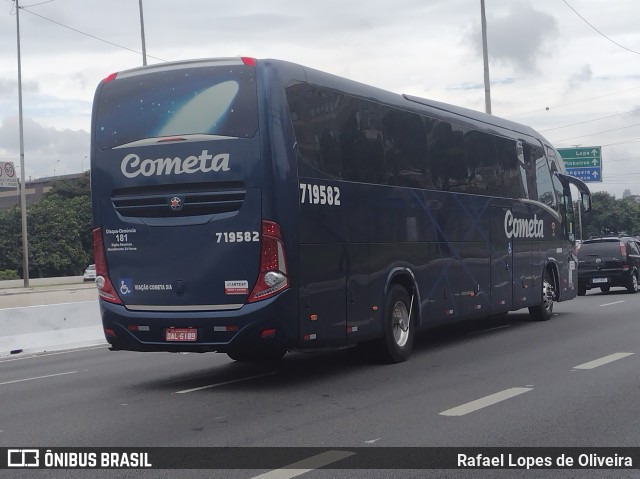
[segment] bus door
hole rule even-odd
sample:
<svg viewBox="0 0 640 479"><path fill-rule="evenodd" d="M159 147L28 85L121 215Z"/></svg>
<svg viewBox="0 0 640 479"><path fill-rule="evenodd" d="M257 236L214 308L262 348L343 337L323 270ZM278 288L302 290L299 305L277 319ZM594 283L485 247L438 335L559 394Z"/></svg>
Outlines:
<svg viewBox="0 0 640 479"><path fill-rule="evenodd" d="M513 304L513 238L508 238L505 229L506 220L513 214L511 208L499 206L491 206L491 243L490 247L491 255L491 297L492 313L496 314L511 311Z"/></svg>
<svg viewBox="0 0 640 479"><path fill-rule="evenodd" d="M538 239L534 236L529 236L515 235L511 239L513 254L513 309L523 308L535 303L539 299L540 289L534 287L533 274L533 267L532 248L538 249L537 243ZM535 220L536 223L543 220L534 215L534 208L524 203L518 203L513 206L512 211L514 219Z"/></svg>

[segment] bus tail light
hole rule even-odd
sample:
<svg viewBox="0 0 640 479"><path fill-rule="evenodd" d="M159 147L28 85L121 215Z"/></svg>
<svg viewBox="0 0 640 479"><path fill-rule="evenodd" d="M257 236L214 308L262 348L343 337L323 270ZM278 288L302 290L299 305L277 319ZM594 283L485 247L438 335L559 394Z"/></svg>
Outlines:
<svg viewBox="0 0 640 479"><path fill-rule="evenodd" d="M93 241L94 257L96 273L96 278L95 282L98 289L98 293L101 298L106 301L117 304L122 304L109 278L106 261L106 256L100 227L93 230Z"/></svg>
<svg viewBox="0 0 640 479"><path fill-rule="evenodd" d="M249 303L265 299L273 296L289 286L287 266L282 238L279 225L274 222L263 220L262 225L260 260L260 270L258 279L248 300Z"/></svg>

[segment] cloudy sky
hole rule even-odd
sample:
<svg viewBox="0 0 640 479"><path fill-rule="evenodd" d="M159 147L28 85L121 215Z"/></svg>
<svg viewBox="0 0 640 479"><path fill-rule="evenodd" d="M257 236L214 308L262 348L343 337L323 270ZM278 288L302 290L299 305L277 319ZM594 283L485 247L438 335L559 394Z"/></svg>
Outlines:
<svg viewBox="0 0 640 479"><path fill-rule="evenodd" d="M484 111L484 93L479 0L324 0L318 3L299 0L245 0L238 2L211 0L143 0L148 63L218 56L248 56L289 60L400 93L407 93ZM485 0L488 30L492 105L493 114L535 127L557 147L602 146L604 183L590 183L592 191L606 191L620 198L626 189L640 196L640 1L634 0ZM89 131L93 95L98 82L110 73L142 65L139 0L20 0L20 23L26 176L34 178L79 172L89 166ZM18 96L15 0L0 0L0 161L19 161Z"/></svg>

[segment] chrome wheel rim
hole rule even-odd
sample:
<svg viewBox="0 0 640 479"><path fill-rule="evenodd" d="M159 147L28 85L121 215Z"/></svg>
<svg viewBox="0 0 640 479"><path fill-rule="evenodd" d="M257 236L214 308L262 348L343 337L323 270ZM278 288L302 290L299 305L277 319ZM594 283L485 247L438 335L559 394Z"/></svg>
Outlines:
<svg viewBox="0 0 640 479"><path fill-rule="evenodd" d="M394 341L400 347L404 347L408 341L409 335L410 320L408 311L405 303L401 301L397 301L393 306L392 315L392 322Z"/></svg>
<svg viewBox="0 0 640 479"><path fill-rule="evenodd" d="M553 308L553 304L554 292L553 285L545 279L543 282L543 290L542 294L543 298L543 306L545 310L551 313Z"/></svg>

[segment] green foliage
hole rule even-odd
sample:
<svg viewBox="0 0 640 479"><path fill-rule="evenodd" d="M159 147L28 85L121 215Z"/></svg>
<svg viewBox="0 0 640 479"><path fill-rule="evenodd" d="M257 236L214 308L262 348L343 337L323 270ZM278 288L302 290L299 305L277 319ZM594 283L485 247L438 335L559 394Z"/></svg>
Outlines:
<svg viewBox="0 0 640 479"><path fill-rule="evenodd" d="M93 263L92 238L91 234L92 224L91 202L89 188L89 175L85 174L82 178L74 180L62 180L54 183L52 189L42 197L40 201L27 208L27 216L29 257L29 276L33 278L75 275L80 275L88 264ZM0 212L0 270L10 270L22 277L23 268L22 249L22 239L20 209L16 207L9 210Z"/></svg>
<svg viewBox="0 0 640 479"><path fill-rule="evenodd" d="M616 199L608 193L602 192L597 192L592 195L592 211L586 214L582 213L583 231L583 239L595 236L625 234L635 236L640 234L640 204L631 198L623 199Z"/></svg>
<svg viewBox="0 0 640 479"><path fill-rule="evenodd" d="M79 196L69 199L65 199L59 196L49 196L43 198L28 210L29 252L29 268L34 277L61 276L77 275L82 273L87 264L92 262L89 248L91 228L91 210L90 199L85 196Z"/></svg>
<svg viewBox="0 0 640 479"><path fill-rule="evenodd" d="M16 270L10 270L6 269L8 270L0 270L0 281L9 280L13 280L20 279Z"/></svg>

